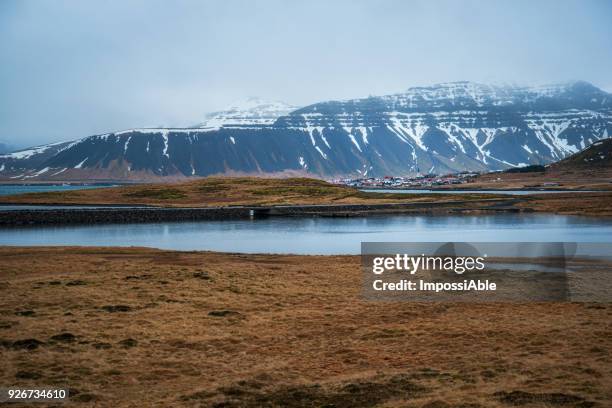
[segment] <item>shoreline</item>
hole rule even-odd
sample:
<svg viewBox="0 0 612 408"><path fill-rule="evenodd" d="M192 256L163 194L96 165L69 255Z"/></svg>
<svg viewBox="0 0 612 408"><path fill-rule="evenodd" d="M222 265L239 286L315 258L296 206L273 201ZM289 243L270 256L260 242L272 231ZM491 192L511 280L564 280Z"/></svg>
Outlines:
<svg viewBox="0 0 612 408"><path fill-rule="evenodd" d="M390 192L366 192L313 179L208 178L177 184L159 184L76 190L71 191L30 193L0 197L0 226L31 225L56 225L86 223L129 223L237 219L277 216L310 217L359 217L386 214L458 214L527 213L536 212L567 215L612 216L612 191L581 192L577 191L560 191L551 195L544 191L533 191L534 194L487 194L487 190L462 193L457 189L447 192L441 189L431 193L413 194ZM12 206L48 206L43 208L10 209L1 204Z"/></svg>
<svg viewBox="0 0 612 408"><path fill-rule="evenodd" d="M3 210L0 204L0 226L70 225L77 224L147 223L154 222L216 220L228 220L273 217L362 217L391 214L396 215L480 214L491 213L530 213L534 210L512 206L521 200L517 198L505 199L494 199L467 201L461 200L441 202L422 202L383 204L333 204L270 206L187 207L123 207L118 206L105 208L91 208L57 209L50 208L15 210Z"/></svg>
<svg viewBox="0 0 612 408"><path fill-rule="evenodd" d="M462 200L436 201L420 201L389 203L353 204L267 205L241 205L197 207L167 207L144 204L40 203L0 203L0 227L20 227L49 225L110 224L126 223L185 222L214 220L218 221L275 217L336 217L340 218L394 215L427 215L431 216L444 215L477 215L533 213L608 218L612 216L606 204L610 198L598 192L573 205L570 197L561 195L533 196L510 196ZM9 207L23 207L27 207L23 209L5 209ZM587 199L595 197L592 203ZM26 208L30 206L42 208Z"/></svg>

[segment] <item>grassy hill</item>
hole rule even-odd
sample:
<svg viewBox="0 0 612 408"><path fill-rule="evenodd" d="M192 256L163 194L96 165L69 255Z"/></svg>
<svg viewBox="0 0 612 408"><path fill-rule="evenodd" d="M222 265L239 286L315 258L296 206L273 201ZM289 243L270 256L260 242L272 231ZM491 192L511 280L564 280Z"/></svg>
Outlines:
<svg viewBox="0 0 612 408"><path fill-rule="evenodd" d="M242 205L279 205L302 204L344 204L408 202L431 201L431 195L422 195L382 193L366 193L353 188L331 184L321 180L304 178L291 178L281 179L245 177L239 178L211 177L180 183L148 184L86 190L34 193L0 197L0 203L63 204L102 204L147 205L170 207L196 207ZM456 200L458 196L449 194L435 195L435 201ZM473 194L464 199L472 200L495 197L490 194Z"/></svg>
<svg viewBox="0 0 612 408"><path fill-rule="evenodd" d="M595 143L581 151L574 154L560 161L545 167L541 166L530 166L519 169L511 169L505 172L491 173L480 176L470 187L478 188L499 189L532 188L555 188L578 189L612 190L612 139L605 139Z"/></svg>
<svg viewBox="0 0 612 408"><path fill-rule="evenodd" d="M551 164L546 170L547 173L552 173L561 172L565 173L580 172L588 174L599 174L603 171L607 174L612 175L612 137L596 142L585 149L558 162Z"/></svg>
<svg viewBox="0 0 612 408"><path fill-rule="evenodd" d="M191 207L252 206L348 204L382 204L405 203L415 204L412 212L427 212L432 210L432 204L444 204L444 211L478 211L497 206L519 208L526 211L539 211L552 213L612 216L612 192L541 194L517 197L490 194L485 191L481 193L450 194L415 194L363 192L353 188L331 184L317 179L299 178L274 179L268 178L235 178L215 177L177 183L149 184L71 191L31 193L9 196L0 196L0 204L129 205L143 205L163 207ZM586 186L584 178L577 180L579 184L571 185L566 175L552 177L541 173L495 173L494 177L505 176L519 177L515 180L493 181L486 183L466 185L472 188L516 188L543 185L545 181L558 179L561 187L582 188ZM592 183L586 187L612 190L609 176L598 184L592 184L596 177L589 175L588 181Z"/></svg>

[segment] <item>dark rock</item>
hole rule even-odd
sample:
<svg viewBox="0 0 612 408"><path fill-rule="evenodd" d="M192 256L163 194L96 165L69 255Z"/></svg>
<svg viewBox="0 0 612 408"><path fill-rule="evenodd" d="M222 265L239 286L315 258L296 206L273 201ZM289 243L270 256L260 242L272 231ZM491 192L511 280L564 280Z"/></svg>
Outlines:
<svg viewBox="0 0 612 408"><path fill-rule="evenodd" d="M125 339L118 342L119 345L125 348L129 348L137 346L138 344L137 340L130 338L126 339Z"/></svg>
<svg viewBox="0 0 612 408"><path fill-rule="evenodd" d="M17 349L33 350L38 348L39 346L44 344L44 343L36 339L32 338L28 338L28 339L17 340L12 343L12 348Z"/></svg>
<svg viewBox="0 0 612 408"><path fill-rule="evenodd" d="M230 316L239 315L241 314L235 311L225 310L219 310L217 311L211 311L207 314L210 316L217 317L223 317Z"/></svg>
<svg viewBox="0 0 612 408"><path fill-rule="evenodd" d="M23 311L19 311L15 312L15 314L20 316L31 317L35 315L35 311L31 310L21 310Z"/></svg>
<svg viewBox="0 0 612 408"><path fill-rule="evenodd" d="M66 283L66 286L78 286L87 285L87 282L82 280L73 280Z"/></svg>
<svg viewBox="0 0 612 408"><path fill-rule="evenodd" d="M37 372L23 371L19 371L15 374L15 378L20 379L39 379L43 376L41 374Z"/></svg>
<svg viewBox="0 0 612 408"><path fill-rule="evenodd" d="M196 278L204 280L209 280L211 279L208 273L204 272L197 272L193 274L193 277Z"/></svg>
<svg viewBox="0 0 612 408"><path fill-rule="evenodd" d="M52 341L66 343L71 343L75 341L76 339L76 335L75 337L72 333L66 332L60 334L52 336L50 339Z"/></svg>
<svg viewBox="0 0 612 408"><path fill-rule="evenodd" d="M112 345L108 343L102 342L98 342L93 344L93 347L97 349L108 349L112 348Z"/></svg>
<svg viewBox="0 0 612 408"><path fill-rule="evenodd" d="M132 310L133 309L129 306L125 305L105 305L100 308L110 313L121 312L128 312Z"/></svg>

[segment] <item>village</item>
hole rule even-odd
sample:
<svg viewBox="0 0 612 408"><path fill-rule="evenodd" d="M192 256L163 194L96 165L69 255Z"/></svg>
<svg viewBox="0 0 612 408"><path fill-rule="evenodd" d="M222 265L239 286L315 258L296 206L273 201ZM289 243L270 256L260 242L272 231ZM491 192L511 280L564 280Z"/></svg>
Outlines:
<svg viewBox="0 0 612 408"><path fill-rule="evenodd" d="M441 175L431 174L419 175L412 177L392 176L361 178L349 178L335 179L330 181L331 183L360 188L383 188L387 189L392 188L405 188L412 189L429 188L437 186L466 184L472 182L480 174L475 172L462 172L460 173Z"/></svg>

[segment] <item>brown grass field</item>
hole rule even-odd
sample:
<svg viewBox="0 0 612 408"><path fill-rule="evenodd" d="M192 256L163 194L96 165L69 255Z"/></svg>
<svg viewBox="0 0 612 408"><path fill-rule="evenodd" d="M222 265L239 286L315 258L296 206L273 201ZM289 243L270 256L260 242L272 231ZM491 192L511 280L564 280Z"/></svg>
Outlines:
<svg viewBox="0 0 612 408"><path fill-rule="evenodd" d="M0 384L25 387L62 386L71 388L71 401L56 406L146 407L200 406L237 407L465 407L611 407L612 401L612 304L549 303L539 304L456 304L364 301L360 295L361 276L358 256L305 256L249 255L196 252L179 252L134 248L32 248L0 247L0 353Z"/></svg>
<svg viewBox="0 0 612 408"><path fill-rule="evenodd" d="M81 204L111 204L144 205L171 207L196 207L242 205L280 205L303 204L366 204L429 201L432 196L383 193L366 193L353 188L331 184L321 180L305 178L289 178L283 179L244 177L209 177L186 182L149 184L62 192L31 193L0 197L0 203ZM456 195L436 195L436 200L457 200ZM469 199L493 198L496 196L484 193L472 195Z"/></svg>
<svg viewBox="0 0 612 408"><path fill-rule="evenodd" d="M485 174L477 177L474 183L469 184L470 187L486 189L511 189L534 188L562 188L572 190L605 190L612 191L612 172L595 169L588 171L584 171L579 173L573 172L556 172L552 170L547 172L521 173L495 173ZM555 186L547 186L547 183L553 183L558 184Z"/></svg>
<svg viewBox="0 0 612 408"><path fill-rule="evenodd" d="M516 202L514 206L526 211L530 211L571 215L598 216L603 216L608 217L612 216L612 192L586 192L582 193L558 193L522 196L522 199Z"/></svg>
<svg viewBox="0 0 612 408"><path fill-rule="evenodd" d="M412 203L419 204L421 208L414 208L413 212L426 212L432 210L427 204L449 202L454 204L444 210L451 212L455 210L467 211L471 209L477 211L484 206L496 206L513 207L526 211L530 211L599 216L612 216L612 191L571 193L545 194L522 196L495 195L486 192L465 194L422 194L376 193L362 192L353 188L330 184L320 180L303 178L272 179L258 178L219 178L211 177L193 181L169 184L152 184L60 192L29 193L11 196L0 196L0 203L27 204L102 204L145 205L167 207L202 207L247 205L260 206L312 204L373 204Z"/></svg>

